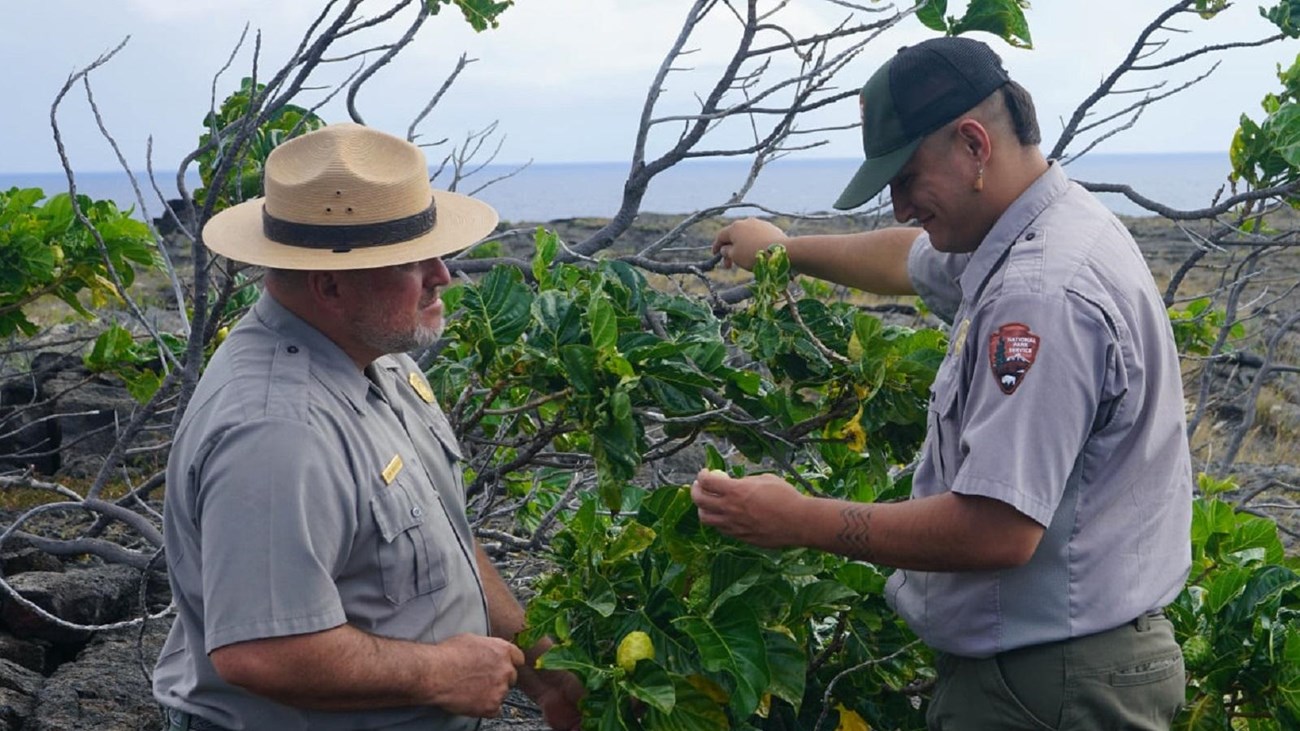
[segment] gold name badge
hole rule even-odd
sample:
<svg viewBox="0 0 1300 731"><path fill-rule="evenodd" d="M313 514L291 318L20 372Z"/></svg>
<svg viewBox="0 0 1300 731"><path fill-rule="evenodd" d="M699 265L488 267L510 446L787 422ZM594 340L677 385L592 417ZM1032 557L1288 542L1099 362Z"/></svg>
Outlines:
<svg viewBox="0 0 1300 731"><path fill-rule="evenodd" d="M420 373L414 371L409 373L408 381L413 388L422 399L427 403L432 403L434 400L434 395L429 385L425 379Z"/></svg>
<svg viewBox="0 0 1300 731"><path fill-rule="evenodd" d="M385 485L391 484L403 467L403 463L400 455L395 454L383 470L381 476L384 481Z"/></svg>
<svg viewBox="0 0 1300 731"><path fill-rule="evenodd" d="M960 355L963 349L969 328L971 323L969 319L964 319L959 325L952 344L954 357Z"/></svg>

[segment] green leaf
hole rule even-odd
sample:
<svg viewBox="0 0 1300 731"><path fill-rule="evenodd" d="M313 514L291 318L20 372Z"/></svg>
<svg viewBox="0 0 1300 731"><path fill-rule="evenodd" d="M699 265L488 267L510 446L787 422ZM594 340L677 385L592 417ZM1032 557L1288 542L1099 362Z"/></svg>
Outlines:
<svg viewBox="0 0 1300 731"><path fill-rule="evenodd" d="M1236 489L1238 485L1231 479L1219 479L1202 472L1197 475L1197 486L1199 491L1203 494L1209 496L1213 496Z"/></svg>
<svg viewBox="0 0 1300 731"><path fill-rule="evenodd" d="M703 667L710 672L721 672L734 686L729 705L737 717L746 718L757 708L761 695L770 682L762 633L753 610L743 602L732 601L717 611L711 620L695 616L685 616L673 620L673 624L687 634L697 646Z"/></svg>
<svg viewBox="0 0 1300 731"><path fill-rule="evenodd" d="M863 595L878 595L883 592L886 580L886 576L873 565L856 562L844 562L834 572L835 577L847 587Z"/></svg>
<svg viewBox="0 0 1300 731"><path fill-rule="evenodd" d="M971 0L963 17L949 29L949 33L954 36L976 31L984 31L999 36L1013 46L1032 49L1032 40L1022 7L1023 0Z"/></svg>
<svg viewBox="0 0 1300 731"><path fill-rule="evenodd" d="M917 17L923 25L935 31L946 32L948 27L945 17L947 10L947 0L922 0L918 4Z"/></svg>
<svg viewBox="0 0 1300 731"><path fill-rule="evenodd" d="M638 662L633 673L624 682L624 687L630 695L645 703L651 708L665 714L671 714L676 703L676 695L672 680L666 671L655 662L648 660Z"/></svg>
<svg viewBox="0 0 1300 731"><path fill-rule="evenodd" d="M596 394L599 388L599 384L596 374L596 351L589 346L581 345L567 345L561 347L559 351L561 361L564 366L566 377L576 393L586 395Z"/></svg>
<svg viewBox="0 0 1300 731"><path fill-rule="evenodd" d="M632 417L632 410L630 397L626 391L620 390L616 390L610 397L610 412L616 424L630 421Z"/></svg>
<svg viewBox="0 0 1300 731"><path fill-rule="evenodd" d="M621 710L622 704L621 694L615 692L613 696L606 704L596 727L596 731L637 731L637 726L629 726Z"/></svg>
<svg viewBox="0 0 1300 731"><path fill-rule="evenodd" d="M714 445L710 443L705 443L705 469L726 471L727 467L726 461Z"/></svg>
<svg viewBox="0 0 1300 731"><path fill-rule="evenodd" d="M478 286L467 288L461 303L475 326L482 329L479 342L486 347L485 359L491 359L501 346L513 344L530 324L532 293L521 281L522 276L516 267L497 266L489 272Z"/></svg>
<svg viewBox="0 0 1300 731"><path fill-rule="evenodd" d="M102 372L110 370L119 362L131 358L131 353L134 347L134 339L129 331L117 324L113 324L105 331L98 336L90 353L83 357L83 362L86 367L93 372Z"/></svg>
<svg viewBox="0 0 1300 731"><path fill-rule="evenodd" d="M752 371L734 370L726 374L728 383L734 386L742 393L749 396L755 396L759 394L762 388L762 377L758 374Z"/></svg>
<svg viewBox="0 0 1300 731"><path fill-rule="evenodd" d="M1300 37L1300 0L1282 0L1277 5L1267 10L1263 7L1258 8L1261 15L1277 26L1279 30L1289 38L1295 38Z"/></svg>
<svg viewBox="0 0 1300 731"><path fill-rule="evenodd" d="M624 525L620 528L618 534L609 546L604 559L606 563L620 562L633 555L641 552L653 544L656 534L653 529L640 523L633 522Z"/></svg>
<svg viewBox="0 0 1300 731"><path fill-rule="evenodd" d="M138 369L131 373L122 375L129 394L139 403L146 403L155 394L162 383L163 377L155 371L146 369Z"/></svg>
<svg viewBox="0 0 1300 731"><path fill-rule="evenodd" d="M534 239L535 243L535 251L531 266L532 272L535 279L539 283L539 287L543 287L550 282L550 268L559 250L559 240L557 235L539 226L536 230Z"/></svg>
<svg viewBox="0 0 1300 731"><path fill-rule="evenodd" d="M617 480L627 480L632 477L640 463L640 451L638 447L638 434L637 425L633 419L630 398L624 390L615 390L608 398L606 422L596 429L593 453L599 464L609 471L610 477Z"/></svg>
<svg viewBox="0 0 1300 731"><path fill-rule="evenodd" d="M1300 105L1289 101L1267 118L1261 127L1263 133L1271 139L1272 146L1292 169L1300 167Z"/></svg>
<svg viewBox="0 0 1300 731"><path fill-rule="evenodd" d="M563 346L578 344L582 334L580 309L575 306L568 295L557 290L541 291L532 303L533 317L540 331L539 336L533 344L540 349L552 350Z"/></svg>
<svg viewBox="0 0 1300 731"><path fill-rule="evenodd" d="M1196 500L1193 505L1193 517L1191 529L1192 541L1194 545L1205 545L1213 534L1230 534L1235 526L1235 521L1232 507L1220 501Z"/></svg>
<svg viewBox="0 0 1300 731"><path fill-rule="evenodd" d="M617 318L612 305L606 296L594 294L588 306L588 315L592 341L592 346L602 352L617 351L618 333Z"/></svg>
<svg viewBox="0 0 1300 731"><path fill-rule="evenodd" d="M791 607L791 616L801 618L821 616L830 612L849 608L852 600L858 598L858 593L838 581L820 580L800 587L796 594L794 602Z"/></svg>
<svg viewBox="0 0 1300 731"><path fill-rule="evenodd" d="M607 580L600 576L592 576L589 580L588 590L582 600L584 604L592 609L601 617L608 617L612 616L618 605L617 597L613 588Z"/></svg>
<svg viewBox="0 0 1300 731"><path fill-rule="evenodd" d="M650 375L642 375L640 383L653 403L661 407L666 415L694 415L703 408L704 403L698 387L694 388L683 388Z"/></svg>
<svg viewBox="0 0 1300 731"><path fill-rule="evenodd" d="M437 15L443 4L455 4L460 10L466 22L477 32L481 32L489 28L497 28L499 24L498 16L513 4L513 0L426 0L426 4L431 14Z"/></svg>
<svg viewBox="0 0 1300 731"><path fill-rule="evenodd" d="M742 594L762 578L763 559L749 552L735 552L727 551L717 555L711 564L709 572L709 585L710 591L708 616L713 616L720 606L729 600Z"/></svg>
<svg viewBox="0 0 1300 731"><path fill-rule="evenodd" d="M808 661L802 646L788 635L778 631L767 629L763 633L767 651L767 661L771 676L769 688L773 695L791 704L797 713L800 707L805 691Z"/></svg>
<svg viewBox="0 0 1300 731"><path fill-rule="evenodd" d="M565 525L565 531L572 535L581 545L590 546L596 538L597 530L603 533L603 529L599 524L596 512L596 504L590 500L584 500L579 508Z"/></svg>
<svg viewBox="0 0 1300 731"><path fill-rule="evenodd" d="M1271 565L1262 568L1252 576L1240 596L1226 616L1227 621L1234 625L1247 621L1258 614L1260 605L1284 592L1300 586L1300 577L1294 572L1281 566Z"/></svg>
<svg viewBox="0 0 1300 731"><path fill-rule="evenodd" d="M645 728L657 731L725 731L731 727L724 709L680 676L673 676L673 682L676 701L671 713L666 714L652 707L647 710Z"/></svg>
<svg viewBox="0 0 1300 731"><path fill-rule="evenodd" d="M1251 570L1239 567L1226 567L1218 571L1210 581L1206 583L1207 595L1206 600L1211 612L1217 614L1226 606L1241 594L1250 578Z"/></svg>
<svg viewBox="0 0 1300 731"><path fill-rule="evenodd" d="M1202 18L1207 19L1211 19L1228 6L1228 0L1196 0L1195 5L1195 9Z"/></svg>

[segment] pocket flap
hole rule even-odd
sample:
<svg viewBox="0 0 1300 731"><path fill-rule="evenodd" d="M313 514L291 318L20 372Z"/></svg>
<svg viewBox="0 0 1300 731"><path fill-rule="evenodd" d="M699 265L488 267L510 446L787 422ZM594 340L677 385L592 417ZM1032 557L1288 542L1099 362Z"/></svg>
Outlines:
<svg viewBox="0 0 1300 731"><path fill-rule="evenodd" d="M414 503L400 479L389 485L378 488L371 498L371 505L377 526L384 541L391 543L399 534L424 523L424 510Z"/></svg>

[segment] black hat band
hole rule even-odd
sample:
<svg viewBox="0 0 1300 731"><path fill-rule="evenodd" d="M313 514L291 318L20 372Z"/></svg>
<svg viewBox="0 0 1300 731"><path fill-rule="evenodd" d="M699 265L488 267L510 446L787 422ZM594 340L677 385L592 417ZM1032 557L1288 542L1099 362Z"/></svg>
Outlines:
<svg viewBox="0 0 1300 731"><path fill-rule="evenodd" d="M314 249L327 249L337 253L345 253L353 249L395 244L415 239L434 229L436 218L435 202L431 202L428 208L416 214L395 220L364 224L311 224L288 221L272 216L263 205L262 212L263 232L267 239L286 245Z"/></svg>

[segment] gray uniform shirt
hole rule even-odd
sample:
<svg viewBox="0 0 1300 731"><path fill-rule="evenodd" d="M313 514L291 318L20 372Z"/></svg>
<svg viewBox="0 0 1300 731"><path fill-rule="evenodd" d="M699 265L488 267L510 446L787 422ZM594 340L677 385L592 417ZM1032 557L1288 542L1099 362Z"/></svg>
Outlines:
<svg viewBox="0 0 1300 731"><path fill-rule="evenodd" d="M488 634L487 610L465 507L458 443L416 364L405 355L381 357L363 373L333 342L265 294L214 355L183 417L168 462L164 520L166 554L178 613L154 672L154 696L163 704L196 714L230 729L473 729L478 722L427 707L341 712L304 711L279 704L223 682L209 660L208 652L236 642L323 631L346 623L383 637L435 643L460 633Z"/></svg>
<svg viewBox="0 0 1300 731"><path fill-rule="evenodd" d="M1147 265L1122 223L1054 164L1003 215L973 254L949 255L936 251L923 234L912 248L908 267L914 286L933 310L952 323L949 348L932 388L927 439L912 483L915 498L951 491L1005 502L1047 529L1036 552L1026 566L999 571L947 572L897 571L889 580L886 597L920 637L937 650L967 657L985 657L1019 647L1067 639L1114 628L1176 598L1189 572L1192 476L1186 436L1181 376L1170 323Z"/></svg>

